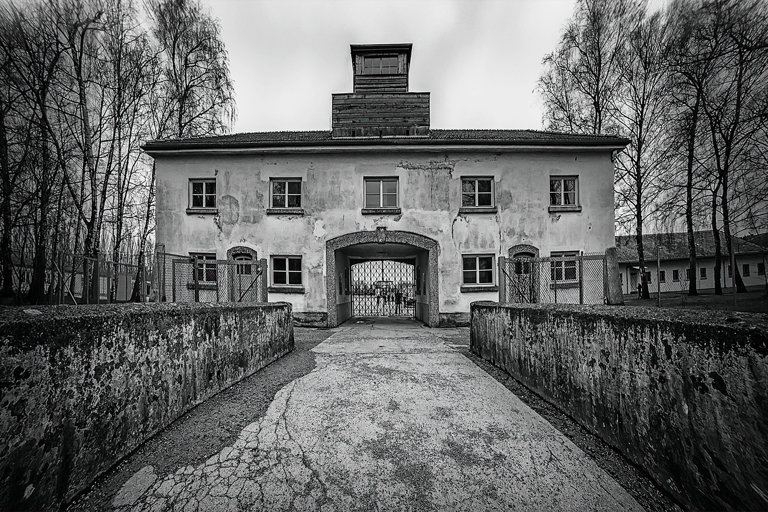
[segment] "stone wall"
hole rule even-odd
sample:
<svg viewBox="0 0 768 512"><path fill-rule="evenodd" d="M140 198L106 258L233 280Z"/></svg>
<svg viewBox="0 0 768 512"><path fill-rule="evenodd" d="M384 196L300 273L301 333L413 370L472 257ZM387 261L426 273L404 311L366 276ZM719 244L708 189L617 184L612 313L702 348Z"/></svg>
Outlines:
<svg viewBox="0 0 768 512"><path fill-rule="evenodd" d="M72 499L98 476L147 439L198 404L294 349L292 313L290 303L272 303L256 305L154 304L40 307L35 310L10 309L0 310L0 480L0 510L52 510Z"/></svg>
<svg viewBox="0 0 768 512"><path fill-rule="evenodd" d="M598 306L534 305L523 306L478 302L471 306L471 351L504 369L537 393L552 402L646 470L681 503L694 510L768 510L768 316L741 313Z"/></svg>

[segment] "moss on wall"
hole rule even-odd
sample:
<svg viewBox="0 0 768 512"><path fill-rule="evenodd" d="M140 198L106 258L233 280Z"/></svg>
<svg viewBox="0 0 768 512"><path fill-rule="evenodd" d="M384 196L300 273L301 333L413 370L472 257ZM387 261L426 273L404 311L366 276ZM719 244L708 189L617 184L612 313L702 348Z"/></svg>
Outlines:
<svg viewBox="0 0 768 512"><path fill-rule="evenodd" d="M0 474L0 510L51 510L68 501L129 452L196 405L294 349L291 305L282 303L256 305L154 304L37 307L35 316L16 308L0 311Z"/></svg>
<svg viewBox="0 0 768 512"><path fill-rule="evenodd" d="M493 303L473 303L471 311L471 349L485 359L501 367L600 436L650 473L660 485L693 510L762 510L768 508L768 316L739 313L597 306L501 305Z"/></svg>

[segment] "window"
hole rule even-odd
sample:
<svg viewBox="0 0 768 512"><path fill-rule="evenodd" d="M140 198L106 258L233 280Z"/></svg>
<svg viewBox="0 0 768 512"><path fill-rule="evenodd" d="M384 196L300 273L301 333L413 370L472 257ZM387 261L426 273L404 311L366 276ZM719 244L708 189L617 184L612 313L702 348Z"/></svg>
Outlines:
<svg viewBox="0 0 768 512"><path fill-rule="evenodd" d="M757 263L757 274L760 275L765 275L765 263L761 262L762 263Z"/></svg>
<svg viewBox="0 0 768 512"><path fill-rule="evenodd" d="M463 284L493 285L493 255L469 255L463 257Z"/></svg>
<svg viewBox="0 0 768 512"><path fill-rule="evenodd" d="M462 207L488 207L493 206L493 178L462 178Z"/></svg>
<svg viewBox="0 0 768 512"><path fill-rule="evenodd" d="M301 179L273 179L271 182L271 207L276 209L281 208L301 208Z"/></svg>
<svg viewBox="0 0 768 512"><path fill-rule="evenodd" d="M558 258L550 262L551 280L559 282L564 281L577 281L577 263L576 259L577 254L574 252L562 252L558 253L555 252L551 253L551 257Z"/></svg>
<svg viewBox="0 0 768 512"><path fill-rule="evenodd" d="M750 276L750 265L748 264L743 264L743 276L746 277Z"/></svg>
<svg viewBox="0 0 768 512"><path fill-rule="evenodd" d="M732 269L730 263L728 266L728 277L732 277Z"/></svg>
<svg viewBox="0 0 768 512"><path fill-rule="evenodd" d="M363 74L369 75L372 74L398 74L398 56L387 56L385 57L364 57Z"/></svg>
<svg viewBox="0 0 768 512"><path fill-rule="evenodd" d="M699 271L701 280L706 280L707 278L707 271L706 267L700 267Z"/></svg>
<svg viewBox="0 0 768 512"><path fill-rule="evenodd" d="M189 204L192 209L216 209L216 183L215 179L191 179L189 188L190 192Z"/></svg>
<svg viewBox="0 0 768 512"><path fill-rule="evenodd" d="M689 281L690 281L690 268L686 268L685 270L686 280Z"/></svg>
<svg viewBox="0 0 768 512"><path fill-rule="evenodd" d="M200 283L212 283L217 281L216 255L213 253L190 253L191 258L197 258L197 278Z"/></svg>
<svg viewBox="0 0 768 512"><path fill-rule="evenodd" d="M236 275L251 275L253 271L252 266L253 258L248 254L236 254L233 259L237 262L236 267Z"/></svg>
<svg viewBox="0 0 768 512"><path fill-rule="evenodd" d="M272 281L273 285L302 285L302 279L301 256L272 256Z"/></svg>
<svg viewBox="0 0 768 512"><path fill-rule="evenodd" d="M659 282L661 283L665 283L666 281L666 271L662 270L660 271L659 272Z"/></svg>
<svg viewBox="0 0 768 512"><path fill-rule="evenodd" d="M398 205L398 178L365 178L365 208L396 208Z"/></svg>
<svg viewBox="0 0 768 512"><path fill-rule="evenodd" d="M677 269L675 269L671 272L673 272L672 276L673 282L679 282L679 270Z"/></svg>
<svg viewBox="0 0 768 512"><path fill-rule="evenodd" d="M558 177L550 176L550 206L578 206L578 177Z"/></svg>

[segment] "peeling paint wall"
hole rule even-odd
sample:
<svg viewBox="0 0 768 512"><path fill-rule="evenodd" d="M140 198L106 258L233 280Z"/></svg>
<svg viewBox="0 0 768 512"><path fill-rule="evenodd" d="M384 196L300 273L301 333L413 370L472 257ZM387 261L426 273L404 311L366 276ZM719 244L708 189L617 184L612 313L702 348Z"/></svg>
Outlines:
<svg viewBox="0 0 768 512"><path fill-rule="evenodd" d="M484 302L471 305L471 351L502 368L560 408L642 467L661 485L691 510L768 510L768 316L742 313L594 306L513 306Z"/></svg>
<svg viewBox="0 0 768 512"><path fill-rule="evenodd" d="M181 304L139 305L59 306L36 308L45 314L31 317L16 308L3 311L0 323L0 447L0 510L53 510L65 503L140 444L199 403L294 349L291 305L280 303L254 306Z"/></svg>
<svg viewBox="0 0 768 512"><path fill-rule="evenodd" d="M375 231L380 225L390 230L409 231L432 238L439 243L439 309L441 314L467 314L471 301L498 299L498 291L462 292L461 254L480 253L506 256L509 248L520 243L535 245L545 257L553 251L603 252L614 244L613 169L609 152L548 151L544 149L533 152L464 152L450 153L380 152L320 154L157 156L157 240L170 253L213 252L225 259L228 249L235 245L251 247L268 260L270 255L302 255L304 294L270 293L269 299L291 302L297 315L327 312L324 261L326 240L356 231ZM398 177L401 215L363 215L363 178L377 176ZM494 177L497 209L496 213L461 213L461 177ZM268 215L270 178L302 178L302 215ZM581 212L549 213L549 175L578 175ZM218 215L187 214L190 178L217 178Z"/></svg>

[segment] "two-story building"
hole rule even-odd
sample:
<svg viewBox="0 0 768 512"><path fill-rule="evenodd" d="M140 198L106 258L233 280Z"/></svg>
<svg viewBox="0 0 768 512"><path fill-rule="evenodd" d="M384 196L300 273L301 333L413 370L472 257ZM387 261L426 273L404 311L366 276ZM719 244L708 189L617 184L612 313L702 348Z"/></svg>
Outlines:
<svg viewBox="0 0 768 512"><path fill-rule="evenodd" d="M169 252L194 255L201 259L268 259L269 301L291 301L296 320L310 324L335 326L353 316L397 314L412 316L431 326L467 322L470 302L498 299L498 257L531 256L602 252L614 245L613 156L629 142L623 138L518 130L439 130L430 128L429 93L408 91L411 44L351 45L355 92L333 94L331 131L266 132L151 142L143 147L156 160L157 192L157 241Z"/></svg>

